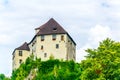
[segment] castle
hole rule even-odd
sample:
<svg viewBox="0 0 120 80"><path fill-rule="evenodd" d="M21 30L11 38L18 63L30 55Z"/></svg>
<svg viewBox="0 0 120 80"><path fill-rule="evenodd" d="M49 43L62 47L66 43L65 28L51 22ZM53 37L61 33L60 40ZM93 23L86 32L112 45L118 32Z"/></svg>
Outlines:
<svg viewBox="0 0 120 80"><path fill-rule="evenodd" d="M25 62L26 58L27 58L31 55L32 55L33 53L34 57L41 58L42 61L48 60L51 57L49 56L54 56L55 59L70 60L74 60L75 62L76 56L76 44L69 34L67 34L69 33L60 26L62 25L59 25L52 17L50 20L41 26L37 28L35 28L36 33L32 40L28 43L26 42L22 45L14 50L12 56L13 54L12 63L12 68L13 70L17 69L20 65L21 63Z"/></svg>

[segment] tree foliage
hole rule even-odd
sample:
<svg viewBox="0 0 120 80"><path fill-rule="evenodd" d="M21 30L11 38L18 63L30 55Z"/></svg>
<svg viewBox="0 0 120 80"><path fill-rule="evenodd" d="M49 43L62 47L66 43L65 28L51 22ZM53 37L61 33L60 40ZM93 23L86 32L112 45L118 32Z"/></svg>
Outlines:
<svg viewBox="0 0 120 80"><path fill-rule="evenodd" d="M107 38L107 39L101 42L100 43L99 47L96 49L89 49L85 50L90 54L87 55L87 59L83 61L82 61L81 65L83 70L82 75L80 76L82 80L120 80L120 43L118 42L112 41L111 39Z"/></svg>
<svg viewBox="0 0 120 80"><path fill-rule="evenodd" d="M27 58L26 62L22 64L21 65L17 70L13 71L12 76L12 80L23 80L27 77L28 77L30 73L32 74L33 78L33 80L76 80L74 79L79 80L79 76L81 73L81 69L78 63L76 63L73 61L60 61L56 59L51 59L47 61L42 61L39 59L37 59L33 60L35 59L30 57L28 58Z"/></svg>
<svg viewBox="0 0 120 80"><path fill-rule="evenodd" d="M7 77L3 74L0 74L0 80L9 80L11 79Z"/></svg>

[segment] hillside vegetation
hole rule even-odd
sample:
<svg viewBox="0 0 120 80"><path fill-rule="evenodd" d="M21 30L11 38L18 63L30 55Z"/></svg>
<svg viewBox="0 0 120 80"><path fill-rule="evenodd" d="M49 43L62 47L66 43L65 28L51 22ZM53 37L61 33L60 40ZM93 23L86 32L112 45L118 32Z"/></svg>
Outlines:
<svg viewBox="0 0 120 80"><path fill-rule="evenodd" d="M79 65L79 64L76 63L72 61L62 61L51 59L47 61L42 61L39 59L35 59L35 61L33 57L29 57L26 61L26 62L21 65L20 68L14 71L13 72L12 76L12 80L23 80L31 73L30 77L31 75L33 76L33 80L71 80L71 79L73 80L78 79L80 74L81 74L81 69Z"/></svg>
<svg viewBox="0 0 120 80"><path fill-rule="evenodd" d="M31 76L32 80L120 80L120 42L111 41L113 40L107 38L107 39L101 42L100 43L98 47L99 48L93 49L88 49L85 51L89 53L88 54L86 57L86 60L81 61L81 63L76 63L73 61L66 61L58 60L51 58L47 61L42 61L39 59L34 59L33 56L29 57L26 61L25 63L21 64L21 65L17 70L13 71L11 78L11 80L23 80L27 78L29 80L29 76L30 78Z"/></svg>
<svg viewBox="0 0 120 80"><path fill-rule="evenodd" d="M11 79L7 77L3 74L0 74L0 80L11 80Z"/></svg>

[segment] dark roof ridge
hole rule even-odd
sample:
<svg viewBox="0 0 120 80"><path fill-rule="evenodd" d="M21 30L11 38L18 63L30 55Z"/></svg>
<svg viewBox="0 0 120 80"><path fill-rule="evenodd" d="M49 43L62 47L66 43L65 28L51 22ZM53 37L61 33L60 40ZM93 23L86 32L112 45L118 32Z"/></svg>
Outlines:
<svg viewBox="0 0 120 80"><path fill-rule="evenodd" d="M35 30L39 29L43 27L45 25L50 21L56 21L52 18L49 19L51 20L49 20L45 23L37 28L35 28Z"/></svg>
<svg viewBox="0 0 120 80"><path fill-rule="evenodd" d="M27 42L23 42L25 43L20 46L21 47L16 48L16 50L25 50L30 51L29 47Z"/></svg>
<svg viewBox="0 0 120 80"><path fill-rule="evenodd" d="M35 29L35 30L39 29L39 32L35 35L42 35L55 34L67 34L67 30L66 32L64 28L63 30L63 27L56 21L52 18L51 19L41 26Z"/></svg>

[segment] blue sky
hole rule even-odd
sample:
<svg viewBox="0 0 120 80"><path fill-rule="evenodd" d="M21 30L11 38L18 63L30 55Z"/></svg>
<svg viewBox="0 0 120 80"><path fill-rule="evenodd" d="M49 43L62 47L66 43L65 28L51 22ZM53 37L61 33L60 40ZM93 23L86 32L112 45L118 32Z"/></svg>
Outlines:
<svg viewBox="0 0 120 80"><path fill-rule="evenodd" d="M3 73L9 76L10 76L11 72L12 62L12 53L15 48L18 47L26 41L29 42L33 37L35 33L34 28L38 27L46 22L51 18L53 18L66 29L75 41L77 44L77 55L76 53L77 58L77 62L80 62L80 60L85 59L84 57L87 53L84 52L85 49L90 48L96 48L98 45L99 41L100 41L108 37L112 38L113 40L120 41L120 37L119 33L120 29L120 0L0 0L0 73Z"/></svg>

